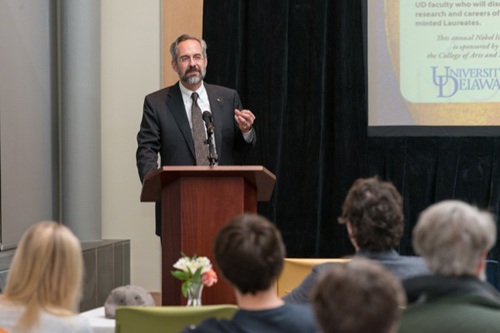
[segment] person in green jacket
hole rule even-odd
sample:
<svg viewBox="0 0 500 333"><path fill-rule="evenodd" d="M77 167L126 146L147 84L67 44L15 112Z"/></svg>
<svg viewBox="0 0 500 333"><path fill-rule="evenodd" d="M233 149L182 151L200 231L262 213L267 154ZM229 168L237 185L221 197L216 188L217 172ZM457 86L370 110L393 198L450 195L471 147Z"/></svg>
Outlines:
<svg viewBox="0 0 500 333"><path fill-rule="evenodd" d="M415 277L403 281L409 304L402 314L399 332L403 333L432 332L436 333L443 332L465 333L472 332L500 332L500 295L495 288L485 281L485 261L488 252L496 242L496 227L491 214L460 201L450 200L432 205L422 213L413 232L413 244L415 249L424 259L429 269L434 274Z"/></svg>

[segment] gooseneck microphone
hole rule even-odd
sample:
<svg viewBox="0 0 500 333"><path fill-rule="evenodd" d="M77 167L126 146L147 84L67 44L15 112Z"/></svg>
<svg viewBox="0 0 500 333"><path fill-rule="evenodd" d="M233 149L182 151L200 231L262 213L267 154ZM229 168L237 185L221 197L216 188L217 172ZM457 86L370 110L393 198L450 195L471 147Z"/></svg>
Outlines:
<svg viewBox="0 0 500 333"><path fill-rule="evenodd" d="M209 146L209 153L208 157L210 164L210 166L214 166L218 161L218 157L215 146L214 137L214 127L212 115L209 111L205 111L202 113L202 117L206 125L207 131L207 138L206 142Z"/></svg>
<svg viewBox="0 0 500 333"><path fill-rule="evenodd" d="M206 125L207 131L207 132L209 135L214 133L214 128L212 114L208 111L204 111L202 115L202 117Z"/></svg>

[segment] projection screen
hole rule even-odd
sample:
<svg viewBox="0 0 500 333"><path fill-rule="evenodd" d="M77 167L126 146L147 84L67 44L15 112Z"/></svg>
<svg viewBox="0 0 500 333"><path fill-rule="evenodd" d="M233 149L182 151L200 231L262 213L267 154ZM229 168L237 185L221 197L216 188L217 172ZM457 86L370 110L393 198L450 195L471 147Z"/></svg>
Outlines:
<svg viewBox="0 0 500 333"><path fill-rule="evenodd" d="M369 135L379 136L408 135L465 135L469 136L500 135L500 28L500 0L419 1L413 0L368 0L367 5L367 43Z"/></svg>

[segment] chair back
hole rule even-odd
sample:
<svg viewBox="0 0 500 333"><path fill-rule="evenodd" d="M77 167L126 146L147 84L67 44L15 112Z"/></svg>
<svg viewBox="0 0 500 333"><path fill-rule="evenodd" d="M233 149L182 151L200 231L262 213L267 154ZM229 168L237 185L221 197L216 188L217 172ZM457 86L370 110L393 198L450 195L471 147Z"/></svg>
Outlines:
<svg viewBox="0 0 500 333"><path fill-rule="evenodd" d="M196 307L174 306L148 307L119 307L116 311L116 324L115 333L131 333L144 332L153 333L157 332L170 333L168 332L176 333L182 331L185 327L200 324L203 320L214 317L218 319L231 319L237 310L237 306L228 304L229 305L212 305Z"/></svg>
<svg viewBox="0 0 500 333"><path fill-rule="evenodd" d="M500 273L499 262L495 260L486 260L486 277L488 282L492 285L498 290L500 291Z"/></svg>
<svg viewBox="0 0 500 333"><path fill-rule="evenodd" d="M300 258L285 258L283 270L277 281L276 286L278 296L281 298L288 294L296 287L300 285L300 284L311 271L313 267L319 264L330 262L344 263L349 261L352 259L338 258L324 258L320 259Z"/></svg>

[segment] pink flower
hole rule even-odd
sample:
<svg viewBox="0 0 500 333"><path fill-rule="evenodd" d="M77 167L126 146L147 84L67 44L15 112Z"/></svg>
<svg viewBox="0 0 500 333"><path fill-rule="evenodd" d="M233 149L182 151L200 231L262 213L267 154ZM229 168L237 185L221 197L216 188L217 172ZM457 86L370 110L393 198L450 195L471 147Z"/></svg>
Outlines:
<svg viewBox="0 0 500 333"><path fill-rule="evenodd" d="M218 282L218 278L216 272L212 269L202 274L201 280L204 285L208 287L210 287L214 285L214 284Z"/></svg>

